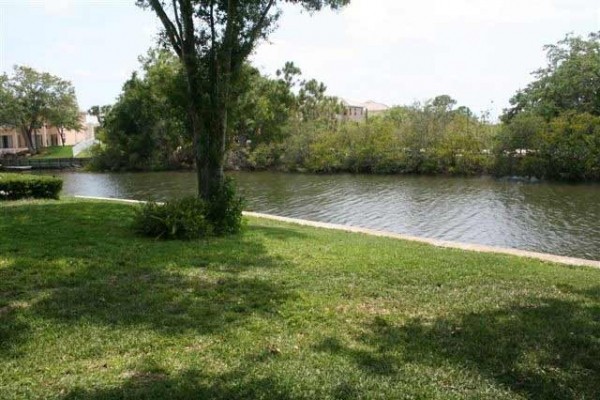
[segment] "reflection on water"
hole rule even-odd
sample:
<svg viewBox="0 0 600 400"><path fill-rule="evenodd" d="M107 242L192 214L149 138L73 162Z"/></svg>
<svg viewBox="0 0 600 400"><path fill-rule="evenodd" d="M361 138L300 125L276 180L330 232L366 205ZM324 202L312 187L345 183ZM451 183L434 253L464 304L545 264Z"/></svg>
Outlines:
<svg viewBox="0 0 600 400"><path fill-rule="evenodd" d="M247 209L279 215L387 230L400 233L448 240L517 248L600 260L600 185L575 185L554 183L532 184L499 181L489 178L463 178L396 176L337 175L324 176L263 172L259 173L232 173L248 203ZM196 190L195 174L190 172L165 172L157 173L93 174L85 173L59 173L65 180L64 194L140 199L162 200L187 194L194 194Z"/></svg>

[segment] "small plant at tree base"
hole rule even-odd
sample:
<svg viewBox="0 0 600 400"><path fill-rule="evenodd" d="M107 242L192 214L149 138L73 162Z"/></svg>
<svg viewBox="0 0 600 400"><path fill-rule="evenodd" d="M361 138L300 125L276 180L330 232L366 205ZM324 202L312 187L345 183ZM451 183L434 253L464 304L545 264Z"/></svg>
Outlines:
<svg viewBox="0 0 600 400"><path fill-rule="evenodd" d="M242 214L244 203L243 198L237 195L233 179L226 178L221 190L213 194L207 205L207 212L206 216L212 225L214 232L218 235L239 233L242 227Z"/></svg>
<svg viewBox="0 0 600 400"><path fill-rule="evenodd" d="M169 201L163 204L152 202L146 203L136 210L136 214L134 220L134 230L141 235L163 239L172 239L189 240L209 236L212 234L212 227L206 218L206 203L201 199L194 197L186 197L186 198Z"/></svg>
<svg viewBox="0 0 600 400"><path fill-rule="evenodd" d="M236 193L232 180L227 179L221 192L214 195L209 202L197 197L188 197L169 201L163 204L152 202L146 203L136 210L133 227L136 232L144 236L162 239L170 239L189 240L212 236L238 233L242 226L242 220L243 200Z"/></svg>

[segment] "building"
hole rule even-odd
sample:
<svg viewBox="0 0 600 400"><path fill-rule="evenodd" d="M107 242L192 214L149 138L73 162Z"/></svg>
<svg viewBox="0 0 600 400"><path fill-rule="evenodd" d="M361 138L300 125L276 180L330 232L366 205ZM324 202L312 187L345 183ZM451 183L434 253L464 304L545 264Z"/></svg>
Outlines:
<svg viewBox="0 0 600 400"><path fill-rule="evenodd" d="M364 103L364 107L366 108L368 116L372 116L381 114L385 112L390 109L390 107L382 103L378 103L371 100L368 101Z"/></svg>
<svg viewBox="0 0 600 400"><path fill-rule="evenodd" d="M367 116L367 110L363 103L353 101L345 99L341 99L341 103L344 108L343 115L340 116L342 120L349 121L353 121L357 122L366 120Z"/></svg>
<svg viewBox="0 0 600 400"><path fill-rule="evenodd" d="M82 128L81 130L64 130L65 140L65 145L72 146L87 140L93 140L95 137L95 128L98 124L95 118L88 115L84 112L80 112L80 117ZM0 128L0 155L7 154L16 154L29 151L28 150L23 134L16 129L10 129ZM57 128L45 125L35 133L35 141L38 148L54 146L58 146L63 144Z"/></svg>
<svg viewBox="0 0 600 400"><path fill-rule="evenodd" d="M366 121L371 116L381 114L390 109L390 107L384 104L375 102L371 100L363 103L345 99L341 99L341 103L344 107L343 115L340 115L340 119L347 121L353 121L357 122Z"/></svg>

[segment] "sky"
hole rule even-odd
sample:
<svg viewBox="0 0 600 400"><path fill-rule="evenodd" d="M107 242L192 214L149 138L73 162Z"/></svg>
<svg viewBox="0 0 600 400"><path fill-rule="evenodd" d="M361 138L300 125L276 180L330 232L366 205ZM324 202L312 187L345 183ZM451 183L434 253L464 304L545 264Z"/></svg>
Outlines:
<svg viewBox="0 0 600 400"><path fill-rule="evenodd" d="M426 100L441 94L448 94L476 112L490 112L493 118L499 115L513 94L532 80L531 72L545 65L544 45L555 43L570 32L581 35L600 30L600 2L593 0L354 0L342 11L324 11L311 15L293 6L285 5L278 29L254 53L251 61L265 73L271 75L287 61L294 61L307 79L314 78L327 84L329 94L357 101L373 100L391 105L401 105ZM91 105L113 103L126 79L139 67L138 57L155 44L159 23L154 15L135 6L135 0L0 0L0 72L10 72L13 65L24 64L71 81L75 85L81 109L88 109Z"/></svg>

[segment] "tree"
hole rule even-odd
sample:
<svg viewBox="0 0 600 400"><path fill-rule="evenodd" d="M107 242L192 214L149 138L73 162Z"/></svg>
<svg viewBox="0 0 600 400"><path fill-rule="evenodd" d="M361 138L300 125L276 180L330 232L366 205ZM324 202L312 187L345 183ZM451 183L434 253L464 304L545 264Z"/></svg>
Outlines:
<svg viewBox="0 0 600 400"><path fill-rule="evenodd" d="M282 78L274 79L261 75L258 69L248 64L243 66L241 85L238 89L237 101L230 113L230 124L231 132L234 137L251 140L255 144L282 140L286 136L288 123L296 108L296 98L288 81Z"/></svg>
<svg viewBox="0 0 600 400"><path fill-rule="evenodd" d="M446 113L450 112L457 103L457 101L448 95L438 95L431 101L430 105L434 110L442 113Z"/></svg>
<svg viewBox="0 0 600 400"><path fill-rule="evenodd" d="M71 83L48 73L42 73L25 66L15 66L13 77L3 75L0 81L0 125L7 126L19 130L24 137L26 145L33 154L37 151L37 143L35 139L36 132L46 124L56 125L59 130L79 128L78 109L74 89Z"/></svg>
<svg viewBox="0 0 600 400"><path fill-rule="evenodd" d="M300 85L298 96L298 107L303 121L325 122L328 126L332 122L336 122L336 116L343 112L343 107L338 98L326 95L327 88L325 84L314 79L303 81Z"/></svg>
<svg viewBox="0 0 600 400"><path fill-rule="evenodd" d="M52 103L48 109L47 123L57 128L59 134L61 139L62 146L65 146L66 140L65 133L65 129L74 130L81 130L83 126L81 120L76 97L74 89L69 82L63 81L57 82L55 90L57 95L52 97Z"/></svg>
<svg viewBox="0 0 600 400"><path fill-rule="evenodd" d="M15 125L15 121L14 120L16 111L15 109L16 105L17 105L12 92L9 86L10 81L8 76L5 73L0 76L0 126L11 127Z"/></svg>
<svg viewBox="0 0 600 400"><path fill-rule="evenodd" d="M309 11L317 11L327 6L336 9L348 4L349 0L146 0L136 0L138 6L151 8L162 22L164 39L181 60L187 85L187 112L194 144L198 178L199 195L203 198L209 200L222 189L224 180L223 168L228 127L228 113L236 101L236 94L233 89L239 85L242 67L258 42L266 37L273 29L282 12L277 6L283 3L299 4Z"/></svg>
<svg viewBox="0 0 600 400"><path fill-rule="evenodd" d="M133 73L130 79L126 81L117 102L111 107L103 107L95 106L90 109L90 114L99 116L105 148L98 161L98 167L102 169L163 169L172 167L176 152L190 147L191 138L186 135L185 82L181 73L181 65L174 55L167 51L150 50L147 56L141 58L143 74Z"/></svg>
<svg viewBox="0 0 600 400"><path fill-rule="evenodd" d="M100 126L103 126L105 119L106 115L111 111L112 105L105 105L101 106L97 105L93 105L88 111L88 114L96 117Z"/></svg>
<svg viewBox="0 0 600 400"><path fill-rule="evenodd" d="M545 49L547 53L548 65L534 72L535 80L524 89L517 92L510 102L512 107L506 110L502 118L504 122L509 122L517 115L523 112L530 112L549 120L567 111L572 111L600 116L600 32L589 34L587 40L581 37L569 35L554 45L546 45Z"/></svg>

